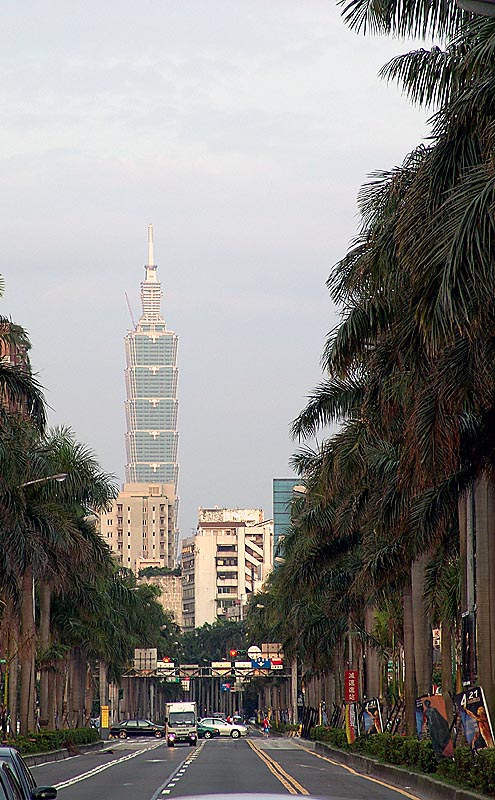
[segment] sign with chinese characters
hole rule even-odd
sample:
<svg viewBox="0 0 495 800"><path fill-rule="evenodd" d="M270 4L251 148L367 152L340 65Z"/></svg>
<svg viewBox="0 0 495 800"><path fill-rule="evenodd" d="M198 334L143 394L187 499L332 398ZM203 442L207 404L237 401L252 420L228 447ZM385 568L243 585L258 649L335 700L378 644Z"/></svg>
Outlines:
<svg viewBox="0 0 495 800"><path fill-rule="evenodd" d="M142 670L146 669L153 670L157 667L157 648L151 648L149 649L134 649L134 668L137 670Z"/></svg>
<svg viewBox="0 0 495 800"><path fill-rule="evenodd" d="M359 689L358 670L345 670L345 701L348 703L353 703L358 702L359 696Z"/></svg>
<svg viewBox="0 0 495 800"><path fill-rule="evenodd" d="M160 662L159 663L155 670L155 674L158 676L169 676L174 674L175 672L174 664L164 664Z"/></svg>
<svg viewBox="0 0 495 800"><path fill-rule="evenodd" d="M109 706L107 705L103 705L101 706L100 717L100 724L102 728L108 728L109 726Z"/></svg>
<svg viewBox="0 0 495 800"><path fill-rule="evenodd" d="M219 662L212 662L211 664L212 672L212 676L217 676L221 677L231 672L231 663L227 661L221 661Z"/></svg>

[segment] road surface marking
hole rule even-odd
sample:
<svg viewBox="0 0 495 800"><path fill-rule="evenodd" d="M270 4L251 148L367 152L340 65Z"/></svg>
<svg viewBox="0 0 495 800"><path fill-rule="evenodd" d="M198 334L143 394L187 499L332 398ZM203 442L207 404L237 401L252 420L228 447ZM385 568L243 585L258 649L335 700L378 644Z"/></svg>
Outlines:
<svg viewBox="0 0 495 800"><path fill-rule="evenodd" d="M76 776L64 782L54 785L57 790L64 788L91 777L112 767L134 758L147 752L151 749L158 747L162 743L157 743L148 748L142 749L105 764L99 766L89 771Z"/></svg>
<svg viewBox="0 0 495 800"><path fill-rule="evenodd" d="M275 777L279 780L289 793L294 795L296 794L309 795L309 791L304 788L297 780L283 769L280 764L271 758L266 752L262 750L251 740L247 740L247 742L251 748L256 754L266 765Z"/></svg>
<svg viewBox="0 0 495 800"><path fill-rule="evenodd" d="M151 800L157 800L161 795L170 794L170 790L179 782L185 771L185 767L188 767L199 755L205 743L196 746L196 750L177 766L176 770L159 786L152 796Z"/></svg>
<svg viewBox="0 0 495 800"><path fill-rule="evenodd" d="M301 745L300 746L307 752L332 764L341 767L354 775L375 783L393 791L401 794L411 800L420 800L417 795L415 795L402 789L379 779L377 779L359 772L348 766L313 751L305 748Z"/></svg>

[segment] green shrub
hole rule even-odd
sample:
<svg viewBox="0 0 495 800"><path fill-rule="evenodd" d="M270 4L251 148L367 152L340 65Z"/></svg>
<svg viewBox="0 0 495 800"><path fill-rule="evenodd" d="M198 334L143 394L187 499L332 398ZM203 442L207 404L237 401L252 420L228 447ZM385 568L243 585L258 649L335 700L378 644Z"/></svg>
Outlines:
<svg viewBox="0 0 495 800"><path fill-rule="evenodd" d="M346 733L343 729L324 726L317 726L310 730L310 739L317 741L321 741L342 749L346 749L348 746Z"/></svg>
<svg viewBox="0 0 495 800"><path fill-rule="evenodd" d="M437 766L437 774L438 776L446 779L450 782L456 782L456 777L455 764L453 758L447 758L439 762Z"/></svg>
<svg viewBox="0 0 495 800"><path fill-rule="evenodd" d="M437 770L438 762L430 740L419 741L420 748L419 749L419 756L417 765L424 773L435 773Z"/></svg>
<svg viewBox="0 0 495 800"><path fill-rule="evenodd" d="M79 745L88 744L99 740L99 734L98 730L91 728L79 728L77 729L72 729L53 731L43 731L38 733L30 734L25 737L18 736L13 740L13 744L24 754L30 754L46 752L67 748L74 748Z"/></svg>
<svg viewBox="0 0 495 800"><path fill-rule="evenodd" d="M325 742L334 746L355 751L394 765L415 767L426 773L436 772L437 760L430 741L420 741L415 737L405 737L388 733L367 736L363 735L359 736L352 745L348 745L344 729L333 729L320 726L311 730L311 738L316 740Z"/></svg>
<svg viewBox="0 0 495 800"><path fill-rule="evenodd" d="M455 749L453 758L454 768L454 779L460 784L468 787L472 785L472 781L473 755L471 749L467 746L463 746Z"/></svg>
<svg viewBox="0 0 495 800"><path fill-rule="evenodd" d="M415 737L406 737L404 743L404 763L409 766L415 766L419 764L420 756L420 741Z"/></svg>
<svg viewBox="0 0 495 800"><path fill-rule="evenodd" d="M495 751L492 749L482 749L476 755L471 770L471 779L473 788L484 794L495 795Z"/></svg>

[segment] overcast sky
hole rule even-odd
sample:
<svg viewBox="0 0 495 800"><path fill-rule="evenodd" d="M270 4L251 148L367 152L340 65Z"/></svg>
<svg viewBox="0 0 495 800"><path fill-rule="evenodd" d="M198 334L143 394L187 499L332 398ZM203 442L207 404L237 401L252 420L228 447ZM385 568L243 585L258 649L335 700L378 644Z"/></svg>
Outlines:
<svg viewBox="0 0 495 800"><path fill-rule="evenodd" d="M103 468L124 481L124 337L131 324L124 294L127 290L136 318L140 315L139 286L147 256L147 224L154 223L155 257L164 294L162 306L168 327L179 334L180 528L184 536L197 524L197 506L263 507L267 517L272 515L272 478L290 476L289 459L295 448L288 427L321 377L319 362L325 336L338 319L324 286L332 265L344 255L357 230L356 194L370 172L395 166L427 134L426 113L412 109L395 86L386 86L376 75L385 61L407 48L402 42L358 36L346 29L332 0L108 0L96 3L92 0L3 0L1 42L1 273L6 281L0 312L26 328L32 341L32 361L51 407L51 423L71 425L78 438L94 450Z"/></svg>

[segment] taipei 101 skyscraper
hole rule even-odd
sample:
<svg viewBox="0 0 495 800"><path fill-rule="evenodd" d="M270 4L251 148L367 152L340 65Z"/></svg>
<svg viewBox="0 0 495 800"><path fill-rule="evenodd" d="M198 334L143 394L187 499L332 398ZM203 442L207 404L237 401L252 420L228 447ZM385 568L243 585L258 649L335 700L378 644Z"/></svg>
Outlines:
<svg viewBox="0 0 495 800"><path fill-rule="evenodd" d="M168 485L176 499L178 478L178 433L177 428L178 406L177 394L178 372L177 364L178 336L172 331L168 330L161 312L161 285L157 275L157 267L154 263L153 244L153 227L148 225L148 262L145 266L145 277L140 286L141 292L142 314L134 329L128 332L125 338L126 366L125 374L126 392L126 401L125 405L127 430L125 437L127 462L125 470L126 484ZM175 517L177 512L177 502L175 498Z"/></svg>

